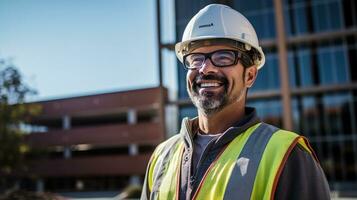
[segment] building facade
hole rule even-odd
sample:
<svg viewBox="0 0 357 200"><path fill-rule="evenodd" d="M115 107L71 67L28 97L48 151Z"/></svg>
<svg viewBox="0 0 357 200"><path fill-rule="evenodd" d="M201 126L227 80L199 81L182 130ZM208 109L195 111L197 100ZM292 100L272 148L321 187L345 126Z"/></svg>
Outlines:
<svg viewBox="0 0 357 200"><path fill-rule="evenodd" d="M143 89L76 97L37 102L42 108L41 114L31 119L25 128L31 132L26 136L26 140L32 149L37 149L27 157L30 162L28 171L19 182L19 187L23 189L61 193L71 197L100 196L113 195L117 194L126 187L130 185L140 185L145 174L147 163L155 146L164 140L165 134L164 105L166 101L167 91L162 87Z"/></svg>
<svg viewBox="0 0 357 200"><path fill-rule="evenodd" d="M180 41L186 25L193 15L205 6L211 3L220 3L225 4L237 10L247 17L255 28L262 47L266 55L266 64L259 72L258 78L248 94L248 105L256 107L260 117L264 121L286 129L295 131L307 137L315 150L328 179L331 189L347 195L353 193L357 187L357 111L356 107L357 83L357 2L353 0L222 0L201 0L197 1L185 0L175 1L176 42ZM179 108L179 121L186 116L197 116L196 110L190 102L186 89L186 72L181 63L177 62L178 84L178 100L171 103ZM173 49L174 43L163 43L160 50Z"/></svg>

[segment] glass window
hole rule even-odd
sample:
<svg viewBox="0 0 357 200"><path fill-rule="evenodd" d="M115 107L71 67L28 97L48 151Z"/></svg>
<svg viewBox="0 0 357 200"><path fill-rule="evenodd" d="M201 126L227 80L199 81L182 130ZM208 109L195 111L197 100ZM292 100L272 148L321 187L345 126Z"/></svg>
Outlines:
<svg viewBox="0 0 357 200"><path fill-rule="evenodd" d="M259 37L259 39L264 38L274 38L276 34L275 33L275 21L274 10L272 9L268 9L270 10L267 10L263 17L264 21L264 33L262 37Z"/></svg>
<svg viewBox="0 0 357 200"><path fill-rule="evenodd" d="M318 60L319 72L322 85L323 84L332 83L334 82L333 77L333 65L332 61L331 54L328 47L326 48L322 48L318 49Z"/></svg>
<svg viewBox="0 0 357 200"><path fill-rule="evenodd" d="M311 86L313 83L312 72L311 67L312 69L311 52L309 49L305 49L305 48L303 49L299 49L298 54L298 60L300 72L300 79L301 86Z"/></svg>
<svg viewBox="0 0 357 200"><path fill-rule="evenodd" d="M294 129L301 134L307 136L319 158L330 183L351 180L356 180L357 170L356 160L357 150L356 142L351 135L356 132L355 123L351 120L356 118L354 108L356 104L352 97L352 93L346 92L344 93L334 93L322 95L310 96L295 96L292 103L293 109Z"/></svg>
<svg viewBox="0 0 357 200"><path fill-rule="evenodd" d="M320 46L317 51L318 63L319 74L320 76L321 84L329 84L344 83L349 81L350 79L348 73L349 75L349 70L347 64L346 56L347 54L346 49L344 46L340 45L333 45L329 46Z"/></svg>
<svg viewBox="0 0 357 200"><path fill-rule="evenodd" d="M313 19L314 25L314 30L317 32L338 29L342 27L343 21L341 13L341 1L335 0L332 0L328 1L317 1L313 3L312 4Z"/></svg>
<svg viewBox="0 0 357 200"><path fill-rule="evenodd" d="M234 0L232 7L236 9L240 12L247 12L260 10L268 8L273 8L273 1L271 0L248 0L250 1L242 0L236 0L235 2Z"/></svg>
<svg viewBox="0 0 357 200"><path fill-rule="evenodd" d="M174 4L174 0L160 0L161 8L160 12L161 16L161 42L164 43L173 43L176 41L175 36L175 23Z"/></svg>
<svg viewBox="0 0 357 200"><path fill-rule="evenodd" d="M309 0L284 0L284 3L290 3L288 2L297 3L307 3L305 2Z"/></svg>
<svg viewBox="0 0 357 200"><path fill-rule="evenodd" d="M275 36L275 23L274 14L273 1L271 0L252 0L248 1L244 0L239 0L241 1L234 1L232 5L232 7L242 13L251 23L255 29L256 32L259 38L259 39L274 38Z"/></svg>
<svg viewBox="0 0 357 200"><path fill-rule="evenodd" d="M294 19L296 19L295 27L295 31L297 35L306 33L308 32L307 15L306 10L306 6L304 5L302 6L297 6L294 13Z"/></svg>
<svg viewBox="0 0 357 200"><path fill-rule="evenodd" d="M259 38L263 38L264 29L264 25L263 16L259 14L248 14L250 15L245 15L253 26L255 30L258 37Z"/></svg>
<svg viewBox="0 0 357 200"><path fill-rule="evenodd" d="M184 68L182 63L178 61L177 60L178 78L178 93L180 99L184 99L189 97L188 96L186 88L186 75L187 71Z"/></svg>
<svg viewBox="0 0 357 200"><path fill-rule="evenodd" d="M179 124L181 124L182 119L186 117L193 118L197 116L198 114L197 112L197 108L193 106L183 106L185 107L180 107L179 118Z"/></svg>
<svg viewBox="0 0 357 200"><path fill-rule="evenodd" d="M307 96L302 98L302 109L301 114L302 114L301 118L302 126L301 134L308 136L316 136L320 134L320 126L321 122L319 119L319 107L317 106L318 102L318 100L311 96Z"/></svg>
<svg viewBox="0 0 357 200"><path fill-rule="evenodd" d="M324 4L316 4L318 5L313 5L312 9L313 11L313 22L315 31L319 32L320 31L327 30L328 28L328 21L326 17L327 17L326 5Z"/></svg>
<svg viewBox="0 0 357 200"><path fill-rule="evenodd" d="M311 86L313 83L311 64L311 51L305 47L296 47L298 48L293 48L289 50L288 55L289 77L291 87L298 87Z"/></svg>
<svg viewBox="0 0 357 200"><path fill-rule="evenodd" d="M281 101L279 100L263 99L259 99L261 100L251 100L247 102L247 105L256 108L258 116L265 122L274 125L278 127L282 127L282 112Z"/></svg>
<svg viewBox="0 0 357 200"><path fill-rule="evenodd" d="M283 9L284 15L284 24L287 37L288 36L294 35L293 34L294 31L292 26L291 23L292 19L290 15L291 11L291 9L287 6L286 5Z"/></svg>
<svg viewBox="0 0 357 200"><path fill-rule="evenodd" d="M351 80L350 76L350 72L348 58L348 53L347 45L339 43L335 44L331 43L320 44L317 48L313 47L300 46L295 48L290 48L288 54L288 62L290 79L290 83L291 87L303 87L315 85L315 81L320 84L333 84L346 83ZM313 68L316 63L317 74L318 75L314 75ZM317 52L314 56L312 52ZM316 62L312 60L316 58Z"/></svg>
<svg viewBox="0 0 357 200"><path fill-rule="evenodd" d="M163 82L164 86L168 89L168 94L169 100L172 100L177 99L177 90L178 92L177 85L177 78L178 78L176 66L177 66L177 59L174 51L173 51L166 49L161 49L162 57L162 74Z"/></svg>
<svg viewBox="0 0 357 200"><path fill-rule="evenodd" d="M342 3L343 11L342 11L344 23L345 28L346 27L355 27L357 24L357 4L356 0L343 0Z"/></svg>
<svg viewBox="0 0 357 200"><path fill-rule="evenodd" d="M288 54L288 61L289 75L289 79L290 87L295 88L298 84L298 79L297 74L298 76L296 69L297 71L297 66L295 64L295 58L296 60L295 52L293 51L289 51Z"/></svg>
<svg viewBox="0 0 357 200"><path fill-rule="evenodd" d="M333 94L327 94L323 96L323 104L324 112L323 114L324 130L329 139L327 144L329 149L327 156L333 158L333 164L334 168L330 175L333 180L338 181L342 181L347 179L347 175L354 171L350 171L347 169L350 168L353 170L353 166L346 167L352 162L351 158L356 157L357 151L352 149L346 149L346 144L353 142L352 138L350 137L351 131L356 132L352 126L351 119L356 116L352 116L350 111L353 110L354 103L351 100L351 93L335 93ZM355 156L348 158L344 156L347 154L355 154ZM356 167L354 172L356 174Z"/></svg>
<svg viewBox="0 0 357 200"><path fill-rule="evenodd" d="M342 8L341 1L333 1L327 5L327 13L329 21L329 29L331 29L333 30L342 28L343 20L341 13Z"/></svg>
<svg viewBox="0 0 357 200"><path fill-rule="evenodd" d="M342 14L342 2L339 0L329 0L325 1L319 0L313 1L309 3L305 0L296 1L288 0L284 0L284 12L286 29L287 35L299 35L308 33L310 31L316 32L320 32L332 30L337 30L343 27L344 21ZM309 26L311 26L312 30L310 30Z"/></svg>
<svg viewBox="0 0 357 200"><path fill-rule="evenodd" d="M346 124L342 121L344 117L345 118L349 118L348 114L347 112L347 116L342 116L343 112L343 109L346 105L348 108L349 104L350 96L347 94L329 94L323 96L324 114L324 119L326 130L329 135L332 135L345 134L342 127L347 126L351 126L350 124Z"/></svg>
<svg viewBox="0 0 357 200"><path fill-rule="evenodd" d="M251 89L252 92L263 90L272 89L278 89L280 86L279 67L278 63L277 54L275 53L267 53L266 56L266 62L264 66L260 69L256 80L252 88Z"/></svg>
<svg viewBox="0 0 357 200"><path fill-rule="evenodd" d="M349 74L347 64L346 55L347 53L343 47L341 46L340 48L336 49L336 50L333 55L334 61L334 63L336 67L336 82L340 83L345 82L349 80L348 75Z"/></svg>
<svg viewBox="0 0 357 200"><path fill-rule="evenodd" d="M296 98L292 98L291 107L292 105L293 122L293 130L299 133L300 133L301 129L300 127L301 123L301 122L300 118L302 110L301 107L301 99L299 99L295 97Z"/></svg>
<svg viewBox="0 0 357 200"><path fill-rule="evenodd" d="M275 25L274 14L273 9L266 9L264 10L246 13L243 13L251 23L255 29L256 32L259 39L267 39L274 38L275 36Z"/></svg>

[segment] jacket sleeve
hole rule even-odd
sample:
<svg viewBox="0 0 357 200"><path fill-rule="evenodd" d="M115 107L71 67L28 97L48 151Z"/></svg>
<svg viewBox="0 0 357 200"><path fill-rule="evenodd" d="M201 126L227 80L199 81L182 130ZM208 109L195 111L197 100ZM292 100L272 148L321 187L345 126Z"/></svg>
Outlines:
<svg viewBox="0 0 357 200"><path fill-rule="evenodd" d="M278 183L276 190L274 199L281 200L302 200L300 199L309 200L321 200L330 199L330 192L328 183L323 171L319 163L315 161L311 154L307 152L301 147L298 144L292 151L288 159L280 177Z"/></svg>

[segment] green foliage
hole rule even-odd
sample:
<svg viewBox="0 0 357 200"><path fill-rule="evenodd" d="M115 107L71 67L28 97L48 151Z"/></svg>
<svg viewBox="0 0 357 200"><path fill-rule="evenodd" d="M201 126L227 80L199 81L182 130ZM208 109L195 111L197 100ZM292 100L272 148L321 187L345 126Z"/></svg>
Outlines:
<svg viewBox="0 0 357 200"><path fill-rule="evenodd" d="M25 168L23 156L29 149L27 145L25 144L23 139L24 135L20 128L21 124L25 123L30 117L35 115L40 112L40 106L33 104L25 104L25 101L28 96L35 95L36 91L32 89L24 83L20 73L10 61L0 58L0 173L5 174L11 174L15 170L21 170Z"/></svg>

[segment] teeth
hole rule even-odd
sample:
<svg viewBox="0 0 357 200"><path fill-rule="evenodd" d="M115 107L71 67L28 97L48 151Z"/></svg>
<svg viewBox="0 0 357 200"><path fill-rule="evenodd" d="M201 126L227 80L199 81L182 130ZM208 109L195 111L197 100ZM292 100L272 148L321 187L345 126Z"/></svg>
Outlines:
<svg viewBox="0 0 357 200"><path fill-rule="evenodd" d="M203 88L208 87L217 87L221 85L218 83L201 83L201 87Z"/></svg>

